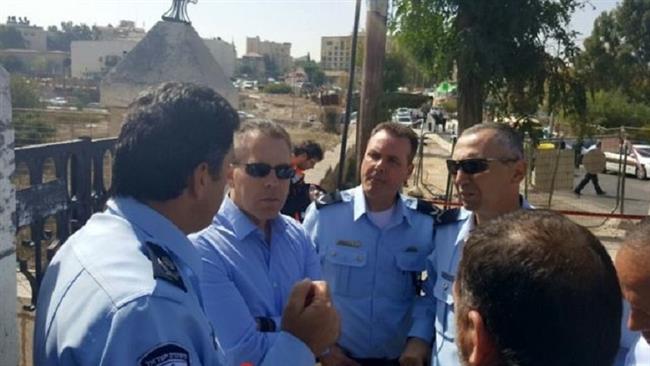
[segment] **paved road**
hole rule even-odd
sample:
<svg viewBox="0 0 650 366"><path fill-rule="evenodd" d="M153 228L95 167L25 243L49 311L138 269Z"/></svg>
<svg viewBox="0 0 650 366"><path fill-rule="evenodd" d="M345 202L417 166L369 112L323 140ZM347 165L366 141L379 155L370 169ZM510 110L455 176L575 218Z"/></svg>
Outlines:
<svg viewBox="0 0 650 366"><path fill-rule="evenodd" d="M647 215L650 209L650 180L639 180L629 174L625 180L625 204L624 209L626 214ZM599 181L602 188L607 194L603 200L600 200L603 207L615 207L618 178L617 176L613 174L599 174ZM591 199L596 196L593 186L590 182L583 190L581 199ZM583 176L585 170L581 170L575 173L574 186L578 184Z"/></svg>

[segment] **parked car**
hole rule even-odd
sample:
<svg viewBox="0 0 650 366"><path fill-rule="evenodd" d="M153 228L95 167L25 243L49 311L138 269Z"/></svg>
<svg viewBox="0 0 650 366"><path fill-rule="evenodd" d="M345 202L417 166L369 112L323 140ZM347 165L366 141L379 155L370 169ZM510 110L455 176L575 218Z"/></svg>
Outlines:
<svg viewBox="0 0 650 366"><path fill-rule="evenodd" d="M648 173L650 170L650 145L640 144L633 144L630 149L626 158L625 171L626 174L633 174L639 179L644 180L648 178ZM622 162L622 158L618 152L605 152L606 159L606 172L618 172L619 168L619 161Z"/></svg>
<svg viewBox="0 0 650 366"><path fill-rule="evenodd" d="M396 119L396 120L393 121L404 125L411 126L413 123L413 121L410 115L398 115Z"/></svg>

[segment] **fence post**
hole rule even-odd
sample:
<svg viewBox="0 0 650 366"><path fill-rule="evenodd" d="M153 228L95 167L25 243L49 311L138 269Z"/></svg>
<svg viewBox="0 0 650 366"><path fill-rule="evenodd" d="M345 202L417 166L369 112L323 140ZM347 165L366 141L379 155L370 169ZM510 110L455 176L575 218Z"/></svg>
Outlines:
<svg viewBox="0 0 650 366"><path fill-rule="evenodd" d="M16 302L17 296L15 242L15 229L12 217L15 211L15 191L10 179L15 169L14 150L14 133L11 121L11 103L9 74L0 66L0 295L0 354L2 358L2 364L11 365L18 365L17 309Z"/></svg>

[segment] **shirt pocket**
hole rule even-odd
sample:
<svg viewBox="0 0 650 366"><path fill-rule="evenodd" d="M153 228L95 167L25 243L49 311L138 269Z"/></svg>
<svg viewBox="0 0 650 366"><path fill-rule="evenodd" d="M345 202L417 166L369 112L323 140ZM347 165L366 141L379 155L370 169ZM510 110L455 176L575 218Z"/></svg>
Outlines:
<svg viewBox="0 0 650 366"><path fill-rule="evenodd" d="M454 340L455 334L454 303L452 289L453 288L454 276L444 273L439 272L434 287L433 292L436 302L436 309L435 326L437 335L442 336L447 340Z"/></svg>
<svg viewBox="0 0 650 366"><path fill-rule="evenodd" d="M401 283L402 284L401 289L398 293L401 298L414 298L416 295L416 280L419 280L425 267L426 256L419 252L412 252L404 251L396 254L395 257L396 265L402 276Z"/></svg>
<svg viewBox="0 0 650 366"><path fill-rule="evenodd" d="M359 288L367 268L368 254L367 249L363 248L355 248L336 245L329 248L324 255L324 261L323 276L328 282L333 293L353 297L360 297L370 289Z"/></svg>

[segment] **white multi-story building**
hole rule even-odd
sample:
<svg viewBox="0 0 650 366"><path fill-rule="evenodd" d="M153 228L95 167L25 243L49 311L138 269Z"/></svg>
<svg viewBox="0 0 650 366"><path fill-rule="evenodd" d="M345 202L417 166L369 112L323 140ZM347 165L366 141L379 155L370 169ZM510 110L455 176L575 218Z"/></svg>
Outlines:
<svg viewBox="0 0 650 366"><path fill-rule="evenodd" d="M348 71L351 63L352 41L352 35L347 36L327 36L321 37L321 67L325 70L333 70ZM359 34L357 40L358 44L362 44L365 40L365 34Z"/></svg>

